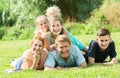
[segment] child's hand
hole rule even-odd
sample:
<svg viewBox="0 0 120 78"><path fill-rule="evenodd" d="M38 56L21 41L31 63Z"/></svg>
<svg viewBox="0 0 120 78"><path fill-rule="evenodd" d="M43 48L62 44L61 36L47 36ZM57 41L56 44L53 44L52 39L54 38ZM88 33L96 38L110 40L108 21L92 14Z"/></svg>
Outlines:
<svg viewBox="0 0 120 78"><path fill-rule="evenodd" d="M50 32L43 32L41 36L43 38L47 38L50 34Z"/></svg>
<svg viewBox="0 0 120 78"><path fill-rule="evenodd" d="M41 59L40 58L40 52L39 51L35 51L33 55L33 58L37 60Z"/></svg>
<svg viewBox="0 0 120 78"><path fill-rule="evenodd" d="M55 44L54 44L50 45L49 51L50 50L51 51L55 49L56 45L55 47Z"/></svg>

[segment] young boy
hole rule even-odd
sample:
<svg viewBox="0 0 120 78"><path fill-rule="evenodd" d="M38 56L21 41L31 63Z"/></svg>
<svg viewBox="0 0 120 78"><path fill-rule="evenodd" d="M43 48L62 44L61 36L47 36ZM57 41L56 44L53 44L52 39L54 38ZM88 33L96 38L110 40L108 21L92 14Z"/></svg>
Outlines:
<svg viewBox="0 0 120 78"><path fill-rule="evenodd" d="M99 63L106 64L114 64L118 62L118 60L116 58L117 52L116 54L114 41L111 40L110 33L108 29L102 28L98 31L97 35L97 39L96 40L92 40L90 43L89 48L87 55L89 64ZM109 62L105 62L105 60L109 55L110 57L110 61Z"/></svg>

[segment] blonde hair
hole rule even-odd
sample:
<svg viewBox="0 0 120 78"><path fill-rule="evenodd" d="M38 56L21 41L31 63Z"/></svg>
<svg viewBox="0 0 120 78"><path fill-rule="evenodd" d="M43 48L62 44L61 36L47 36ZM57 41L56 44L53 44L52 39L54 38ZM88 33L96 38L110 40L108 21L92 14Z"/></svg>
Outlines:
<svg viewBox="0 0 120 78"><path fill-rule="evenodd" d="M61 18L61 11L59 7L55 5L48 7L46 11L46 16L47 14L48 18L51 13L56 13L54 12L58 13L55 15ZM54 16L53 14L52 16Z"/></svg>
<svg viewBox="0 0 120 78"><path fill-rule="evenodd" d="M42 41L43 47L48 49L49 45L49 41L44 38L41 37L36 35L32 41L31 42L31 48L35 40L39 40Z"/></svg>
<svg viewBox="0 0 120 78"><path fill-rule="evenodd" d="M37 27L37 24L41 21L41 17L42 18L48 22L48 20L46 16L44 15L40 15L42 16L38 16L35 22L36 24Z"/></svg>
<svg viewBox="0 0 120 78"><path fill-rule="evenodd" d="M66 35L61 35L57 36L57 38L55 40L55 44L56 44L60 42L68 42L71 46L71 42L68 36Z"/></svg>

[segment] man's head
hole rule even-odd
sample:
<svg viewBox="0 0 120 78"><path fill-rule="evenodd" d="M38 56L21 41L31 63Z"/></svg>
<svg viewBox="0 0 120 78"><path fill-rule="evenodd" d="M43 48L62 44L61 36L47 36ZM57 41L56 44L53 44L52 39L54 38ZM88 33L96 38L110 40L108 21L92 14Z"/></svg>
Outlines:
<svg viewBox="0 0 120 78"><path fill-rule="evenodd" d="M104 28L102 28L98 31L97 36L97 40L99 45L102 51L103 50L104 51L109 45L110 40L111 42L110 34L109 30Z"/></svg>
<svg viewBox="0 0 120 78"><path fill-rule="evenodd" d="M60 35L56 38L55 42L56 46L56 48L60 54L63 59L66 60L69 58L70 52L71 43L69 37L66 35Z"/></svg>

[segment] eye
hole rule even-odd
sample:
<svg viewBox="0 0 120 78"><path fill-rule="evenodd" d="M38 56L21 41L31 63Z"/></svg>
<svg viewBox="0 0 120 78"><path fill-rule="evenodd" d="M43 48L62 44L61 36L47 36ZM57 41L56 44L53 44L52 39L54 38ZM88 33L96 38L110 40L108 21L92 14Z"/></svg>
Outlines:
<svg viewBox="0 0 120 78"><path fill-rule="evenodd" d="M61 49L64 47L59 47Z"/></svg>
<svg viewBox="0 0 120 78"><path fill-rule="evenodd" d="M52 25L52 27L55 27L55 25Z"/></svg>
<svg viewBox="0 0 120 78"><path fill-rule="evenodd" d="M104 40L99 40L102 42L104 42Z"/></svg>
<svg viewBox="0 0 120 78"><path fill-rule="evenodd" d="M68 46L65 46L65 48L68 48Z"/></svg>
<svg viewBox="0 0 120 78"><path fill-rule="evenodd" d="M34 44L34 46L37 46L37 44Z"/></svg>
<svg viewBox="0 0 120 78"><path fill-rule="evenodd" d="M39 45L39 47L42 47L42 45Z"/></svg>
<svg viewBox="0 0 120 78"><path fill-rule="evenodd" d="M39 24L42 25L44 24Z"/></svg>
<svg viewBox="0 0 120 78"><path fill-rule="evenodd" d="M58 27L61 25L57 24L57 28Z"/></svg>
<svg viewBox="0 0 120 78"><path fill-rule="evenodd" d="M108 40L105 40L106 43Z"/></svg>
<svg viewBox="0 0 120 78"><path fill-rule="evenodd" d="M47 24L47 22L44 22L44 24Z"/></svg>

